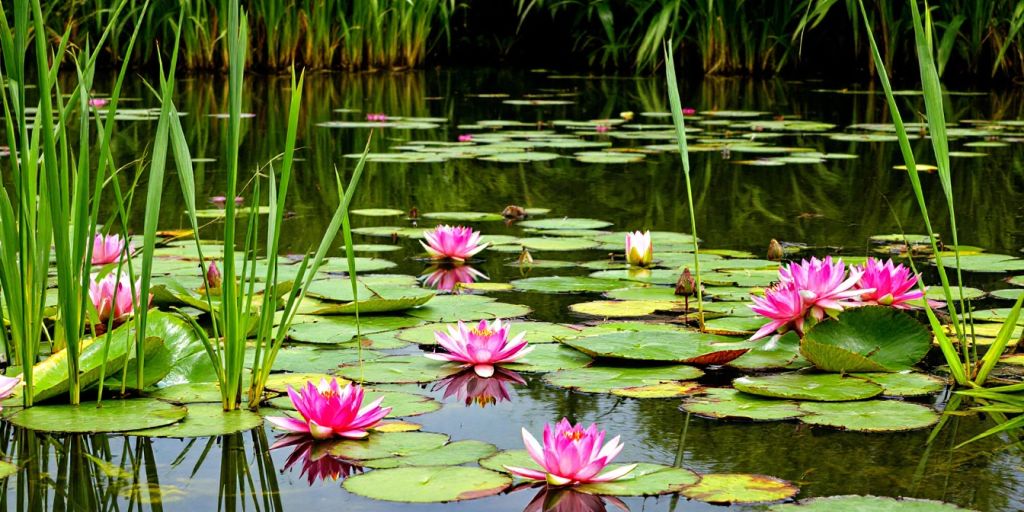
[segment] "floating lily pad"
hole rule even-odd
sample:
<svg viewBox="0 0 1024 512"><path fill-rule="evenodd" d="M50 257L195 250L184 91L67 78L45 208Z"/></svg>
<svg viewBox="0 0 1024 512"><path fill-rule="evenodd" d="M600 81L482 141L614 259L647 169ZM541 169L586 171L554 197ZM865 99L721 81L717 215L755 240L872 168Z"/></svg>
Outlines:
<svg viewBox="0 0 1024 512"><path fill-rule="evenodd" d="M520 163L546 161L558 159L561 155L554 153L534 151L510 151L508 152L497 153L481 157L478 159L486 161L508 163Z"/></svg>
<svg viewBox="0 0 1024 512"><path fill-rule="evenodd" d="M862 379L835 374L786 373L754 377L746 376L733 379L733 387L746 393L775 398L836 402L866 399L883 393L883 387Z"/></svg>
<svg viewBox="0 0 1024 512"><path fill-rule="evenodd" d="M552 293L604 292L622 287L621 281L598 279L589 277L573 276L564 277L558 276L534 277L512 281L511 284L520 291Z"/></svg>
<svg viewBox="0 0 1024 512"><path fill-rule="evenodd" d="M148 429L128 432L128 434L146 437L174 437L179 438L217 436L246 431L259 427L262 423L262 419L260 415L247 410L224 411L220 404L190 404L188 408L188 413L184 420L170 425Z"/></svg>
<svg viewBox="0 0 1024 512"><path fill-rule="evenodd" d="M664 383L615 389L611 391L613 395L639 399L668 398L673 398L693 395L702 391L703 387L699 384L695 382L668 382Z"/></svg>
<svg viewBox="0 0 1024 512"><path fill-rule="evenodd" d="M422 320L438 322L453 322L459 320L467 321L500 318L511 318L525 316L530 312L530 308L522 305L497 302L494 298L468 294L448 295L435 297L427 304L406 313L408 315Z"/></svg>
<svg viewBox="0 0 1024 512"><path fill-rule="evenodd" d="M449 439L449 435L438 433L414 432L387 432L385 433L375 433L364 439L338 441L329 448L329 452L333 456L350 460L368 460L395 457L402 457L439 448L447 443Z"/></svg>
<svg viewBox="0 0 1024 512"><path fill-rule="evenodd" d="M403 248L397 245L383 244L353 244L352 249L356 252L388 252L400 250Z"/></svg>
<svg viewBox="0 0 1024 512"><path fill-rule="evenodd" d="M607 301L603 300L572 304L569 309L576 313L592 316L607 318L623 318L648 316L660 311L671 311L682 307L682 302L650 300Z"/></svg>
<svg viewBox="0 0 1024 512"><path fill-rule="evenodd" d="M747 316L728 316L724 317L716 318L706 320L704 325L706 331L716 334L731 335L748 335L752 334L756 331L765 323L765 319L759 317Z"/></svg>
<svg viewBox="0 0 1024 512"><path fill-rule="evenodd" d="M294 323L288 332L288 339L304 343L327 344L335 344L351 342L358 333L355 316L315 316L312 320ZM364 335L400 329L417 325L422 321L416 318L388 316L369 315L359 317L359 328Z"/></svg>
<svg viewBox="0 0 1024 512"><path fill-rule="evenodd" d="M692 331L680 331L670 332L625 332L606 334L563 340L563 343L593 356L638 360L676 362L696 364L724 364L747 352L752 345L747 342L736 342L735 339Z"/></svg>
<svg viewBox="0 0 1024 512"><path fill-rule="evenodd" d="M789 419L801 416L805 413L800 410L798 402L788 400L770 399L744 393L734 389L722 388L709 388L704 395L687 398L680 407L685 411L702 416L714 418L727 419L735 418L762 421L773 421Z"/></svg>
<svg viewBox="0 0 1024 512"><path fill-rule="evenodd" d="M832 512L836 511L853 512L964 512L968 510L949 503L923 499L882 497L867 495L844 495L840 496L818 497L799 501L799 502L776 505L769 508L769 512Z"/></svg>
<svg viewBox="0 0 1024 512"><path fill-rule="evenodd" d="M667 366L633 367L627 366L594 366L551 373L544 376L544 380L552 385L574 389L584 392L597 393L607 393L617 389L632 388L697 379L703 375L702 371L694 367L683 365L669 365Z"/></svg>
<svg viewBox="0 0 1024 512"><path fill-rule="evenodd" d="M311 296L335 302L341 302L341 304L327 304L310 312L314 314L354 314L358 308L359 313L381 313L407 310L425 304L436 295L433 291L417 287L384 285L369 285L362 283L357 286L358 294L358 305L352 301L354 297L350 283L342 280L319 280L313 282L307 291Z"/></svg>
<svg viewBox="0 0 1024 512"><path fill-rule="evenodd" d="M595 495L610 496L649 496L674 493L696 483L701 478L695 473L687 469L648 463L641 463L623 478L610 482L586 484L575 487L577 491Z"/></svg>
<svg viewBox="0 0 1024 512"><path fill-rule="evenodd" d="M796 495L799 491L798 487L787 481L765 475L747 474L703 474L698 483L682 490L681 494L689 498L711 503L732 504L762 503L786 500Z"/></svg>
<svg viewBox="0 0 1024 512"><path fill-rule="evenodd" d="M612 223L601 220L584 218L554 218L523 221L518 223L518 227L546 230L556 230L577 229L598 230L612 225Z"/></svg>
<svg viewBox="0 0 1024 512"><path fill-rule="evenodd" d="M889 400L870 400L866 401L834 403L806 402L799 406L806 414L799 419L808 424L829 426L847 430L863 432L890 432L923 429L934 425L939 419L939 415L929 408L918 404Z"/></svg>
<svg viewBox="0 0 1024 512"><path fill-rule="evenodd" d="M818 323L806 333L801 342L801 354L822 370L837 372L895 372L907 369L923 359L931 347L931 335L923 325L905 313L894 308L880 307L863 307L843 311L836 320Z"/></svg>
<svg viewBox="0 0 1024 512"><path fill-rule="evenodd" d="M503 215L496 213L474 212L429 212L420 214L423 218L435 220L467 222L492 221L499 221L504 220Z"/></svg>
<svg viewBox="0 0 1024 512"><path fill-rule="evenodd" d="M531 344L552 343L560 339L579 335L580 330L568 326L546 322L522 321L510 322L510 329L509 336L513 337L521 333L525 333L524 339ZM423 345L432 345L436 344L434 333L439 331L447 334L447 328L453 324L435 323L402 330L397 337L402 340Z"/></svg>
<svg viewBox="0 0 1024 512"><path fill-rule="evenodd" d="M585 354L560 344L542 344L535 346L530 353L513 363L503 364L502 367L516 372L549 372L566 369L581 368L590 364L593 359Z"/></svg>
<svg viewBox="0 0 1024 512"><path fill-rule="evenodd" d="M420 354L406 355L389 356L365 362L361 365L357 364L346 364L339 367L338 374L357 382L390 383L422 383L434 381L459 372L457 367L429 359Z"/></svg>
<svg viewBox="0 0 1024 512"><path fill-rule="evenodd" d="M27 429L45 432L77 433L120 432L144 429L168 425L182 420L188 412L185 407L154 399L111 400L107 399L100 408L93 403L78 405L39 405L19 411L5 418L15 425Z"/></svg>
<svg viewBox="0 0 1024 512"><path fill-rule="evenodd" d="M497 448L492 444L474 440L465 440L450 443L434 449L414 453L408 456L377 459L368 461L363 465L377 469L423 466L455 466L473 462L497 453Z"/></svg>
<svg viewBox="0 0 1024 512"><path fill-rule="evenodd" d="M591 273L589 277L604 279L618 279L624 281L631 281L635 282L659 285L674 285L678 279L680 272L676 270L661 269L627 268L625 269L605 270Z"/></svg>
<svg viewBox="0 0 1024 512"><path fill-rule="evenodd" d="M1024 270L1024 259L1020 259L1009 255L989 253L983 253L979 254L971 254L961 255L960 260L960 266L961 270L969 272L982 272L997 273ZM949 269L953 269L956 265L956 260L948 256L943 259L943 264Z"/></svg>
<svg viewBox="0 0 1024 512"><path fill-rule="evenodd" d="M587 151L575 153L575 159L583 163L602 164L623 164L640 162L644 160L645 155L641 153L628 153L613 151Z"/></svg>
<svg viewBox="0 0 1024 512"><path fill-rule="evenodd" d="M917 396L930 394L942 390L948 382L938 377L918 372L902 372L898 373L867 373L853 374L853 376L866 379L884 387L883 396Z"/></svg>
<svg viewBox="0 0 1024 512"><path fill-rule="evenodd" d="M205 403L218 403L222 400L219 384L215 382L197 382L193 383L183 383L164 387L148 393L149 398L155 398L178 404Z"/></svg>
<svg viewBox="0 0 1024 512"><path fill-rule="evenodd" d="M336 379L340 385L344 386L348 381L329 374L321 373L287 372L271 374L267 379L265 386L266 390L281 393L286 392L289 386L295 389L303 387L310 382L317 385L323 380L329 380Z"/></svg>
<svg viewBox="0 0 1024 512"><path fill-rule="evenodd" d="M761 346L752 348L749 352L730 362L729 366L746 370L791 369L797 369L810 366L809 362L800 355L799 350L800 337L795 332L791 331Z"/></svg>
<svg viewBox="0 0 1024 512"><path fill-rule="evenodd" d="M498 494L511 484L511 479L504 475L486 469L458 466L428 466L377 470L347 478L343 484L346 490L355 494L378 500L418 503L451 502L478 498Z"/></svg>
<svg viewBox="0 0 1024 512"><path fill-rule="evenodd" d="M375 217L398 216L407 213L402 210L386 208L367 208L365 209L358 209L350 210L350 213L354 215Z"/></svg>
<svg viewBox="0 0 1024 512"><path fill-rule="evenodd" d="M541 251L575 251L591 249L598 247L598 243L589 239L566 237L529 237L518 240L521 246L530 250Z"/></svg>

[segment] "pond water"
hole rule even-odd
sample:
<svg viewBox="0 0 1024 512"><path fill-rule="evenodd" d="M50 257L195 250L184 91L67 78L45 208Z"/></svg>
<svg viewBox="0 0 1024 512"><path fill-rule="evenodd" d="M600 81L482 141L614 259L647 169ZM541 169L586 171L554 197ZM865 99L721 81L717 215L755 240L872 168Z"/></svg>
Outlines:
<svg viewBox="0 0 1024 512"><path fill-rule="evenodd" d="M789 480L800 486L800 497L858 494L928 498L986 511L1024 509L1022 454L996 438L953 451L952 447L992 425L974 417L954 418L929 445L929 430L882 434L845 432L789 422L726 422L690 416L679 410L680 399L636 399L573 392L545 384L537 375L524 375L527 384L511 386L507 402L468 404L429 383L420 390L445 404L441 410L408 419L427 431L492 443L501 449L521 448L520 427L536 432L561 417L599 424L623 437L626 447L619 459L681 465L699 472L760 473ZM762 111L761 121L789 115L836 126L823 132L756 131L753 141L854 157L770 166L748 165L740 162L779 155L717 150L691 153L698 230L706 248L748 251L762 258L770 240L808 244L807 254L868 255L871 235L924 231L913 195L895 142L836 140L831 133L875 133L848 125L889 121L883 95L847 84L716 79L684 86L683 103L698 110ZM461 503L409 505L370 500L347 492L338 480L307 481L299 463L286 468L291 449L268 450L278 432L268 428L236 435L192 440L128 438L116 435L48 436L6 430L7 450L24 468L2 484L7 510L215 510L475 510L520 511L538 491L529 489ZM317 244L336 204L335 172L350 173L371 130L320 126L329 121L364 120L367 111L407 117L441 117L449 120L430 129L375 129L370 146L376 154L417 141L455 141L462 133L487 134L487 129L457 127L490 120L521 121L532 125L514 130L539 130L538 122L616 118L624 111L635 112L634 123L664 124L667 118L641 115L668 111L664 80L572 77L548 73L488 70L434 70L399 74L316 74L307 77L299 137L300 152L289 207L294 211L282 242L288 252L304 252ZM643 229L689 233L685 188L678 153L659 151L627 165L586 163L570 158L520 163L458 158L439 163L370 162L352 207L447 212L499 212L508 204L552 210L544 218L579 217L606 220L614 231ZM1024 236L1024 186L1020 127L1010 124L1002 137L970 136L952 142L954 150L983 154L953 159L961 243L1017 256ZM176 105L183 113L190 146L196 161L197 196L203 198L223 194L222 146L226 122L208 115L227 111L225 80L198 75L180 80ZM243 121L243 169L263 165L284 147L288 78L249 76L243 110L256 116ZM1024 99L1017 90L949 95L946 112L955 120L1021 119ZM546 294L508 291L489 294L501 301L529 306L531 320L578 324L594 320L570 312L568 305L599 299L599 294ZM486 251L475 268L497 284L527 276L588 275L586 267L523 269L515 264L519 253ZM415 239L357 235L356 243L398 245L395 251L360 254L384 258L398 264L384 272L421 276L429 268ZM116 145L121 165L144 156L156 121L132 121L120 125ZM709 510L718 507L674 496L623 499L631 510ZM161 227L174 230L188 225L173 174L163 200ZM616 137L631 130L615 127L610 132L582 136L624 148L673 143L669 140ZM921 174L938 231L946 232L940 186L933 174ZM532 251L537 260L594 261L608 258L608 249L566 252ZM523 228L500 221L470 223L485 234L523 236ZM412 225L405 217L355 216L354 227ZM1006 287L1004 274L971 274L969 284L987 290ZM130 108L157 104L139 81L129 84ZM903 113L924 111L918 95L899 96ZM689 124L726 138L733 129L699 121ZM565 101L556 105L516 105L503 102L522 98ZM726 383L736 372L709 372L703 384ZM925 141L916 140L919 161L932 162ZM914 400L941 407L947 397L942 394ZM423 350L412 344L394 352L416 354ZM576 149L537 149L571 156ZM594 130L557 127L559 134ZM141 200L134 205L141 230Z"/></svg>

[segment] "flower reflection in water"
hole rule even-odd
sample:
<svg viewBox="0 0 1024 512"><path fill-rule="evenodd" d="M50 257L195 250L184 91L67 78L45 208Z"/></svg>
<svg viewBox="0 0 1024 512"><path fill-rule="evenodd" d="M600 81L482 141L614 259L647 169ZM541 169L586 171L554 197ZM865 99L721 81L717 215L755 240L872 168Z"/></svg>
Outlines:
<svg viewBox="0 0 1024 512"><path fill-rule="evenodd" d="M508 387L509 383L520 385L526 385L525 380L516 372L496 367L494 375L486 378L478 376L473 369L468 369L439 381L432 390L444 390L444 398L455 397L469 406L475 403L481 407L484 407L511 400Z"/></svg>
<svg viewBox="0 0 1024 512"><path fill-rule="evenodd" d="M543 487L522 512L605 512L610 510L609 505L615 510L629 512L629 507L621 500L612 496L602 496L588 494L565 488L555 488Z"/></svg>
<svg viewBox="0 0 1024 512"><path fill-rule="evenodd" d="M479 280L485 280L489 279L486 275L479 271L468 265L442 265L433 265L428 268L421 277L423 283L426 287L435 289L439 291L457 293L462 289L460 285L473 283Z"/></svg>
<svg viewBox="0 0 1024 512"><path fill-rule="evenodd" d="M334 457L330 453L330 449L339 441L318 441L306 435L293 434L284 436L277 441L271 448L271 450L289 447L295 447L289 455L281 472L289 471L295 465L301 461L300 476L305 476L310 486L321 480L337 481L344 478L363 471L362 467L351 461Z"/></svg>

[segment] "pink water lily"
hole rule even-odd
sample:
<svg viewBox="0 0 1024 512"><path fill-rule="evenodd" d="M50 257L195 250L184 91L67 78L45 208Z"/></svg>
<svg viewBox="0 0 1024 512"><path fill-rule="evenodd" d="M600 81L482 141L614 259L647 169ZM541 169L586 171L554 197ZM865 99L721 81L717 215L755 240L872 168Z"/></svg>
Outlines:
<svg viewBox="0 0 1024 512"><path fill-rule="evenodd" d="M606 503L623 512L630 512L629 508L621 499L611 496L590 494L578 491L572 488L550 487L542 487L522 512L607 512L609 509Z"/></svg>
<svg viewBox="0 0 1024 512"><path fill-rule="evenodd" d="M227 196L212 196L208 201L219 208L225 207L227 200ZM244 202L244 196L235 196L234 202L236 206L241 206Z"/></svg>
<svg viewBox="0 0 1024 512"><path fill-rule="evenodd" d="M573 425L564 417L558 424L545 426L542 445L523 427L522 432L523 440L529 454L534 461L541 466L542 470L505 466L513 475L532 480L545 481L552 486L561 486L612 481L623 477L633 470L638 464L626 465L599 475L602 470L620 453L624 446L620 441L619 435L604 445L605 432L599 429L593 424L584 430L582 424Z"/></svg>
<svg viewBox="0 0 1024 512"><path fill-rule="evenodd" d="M16 377L8 377L0 375L0 400L10 397L15 391L22 381L22 377L20 375Z"/></svg>
<svg viewBox="0 0 1024 512"><path fill-rule="evenodd" d="M206 281L209 288L214 289L220 288L222 284L222 274L215 261L211 261L206 272Z"/></svg>
<svg viewBox="0 0 1024 512"><path fill-rule="evenodd" d="M102 108L109 104L110 99L104 98L90 98L88 102L89 106L97 108Z"/></svg>
<svg viewBox="0 0 1024 512"><path fill-rule="evenodd" d="M696 109L691 107L686 107L682 108L682 114L686 116L691 116L696 114Z"/></svg>
<svg viewBox="0 0 1024 512"><path fill-rule="evenodd" d="M604 133L608 132L611 128L609 125L605 124L600 124L596 125L595 130L598 133Z"/></svg>
<svg viewBox="0 0 1024 512"><path fill-rule="evenodd" d="M458 141L461 142L472 142L473 140L473 135L471 134L460 134L458 137Z"/></svg>
<svg viewBox="0 0 1024 512"><path fill-rule="evenodd" d="M864 266L854 266L855 271L862 273L860 279L856 284L856 289L865 290L859 299L863 304L891 306L900 309L908 309L912 307L908 302L924 297L924 292L916 287L919 277L913 274L910 269L901 264L896 264L890 259L884 262L874 258L868 258Z"/></svg>
<svg viewBox="0 0 1024 512"><path fill-rule="evenodd" d="M526 382L518 373L500 368L496 368L494 374L490 377L480 377L475 371L468 369L439 381L432 390L444 390L443 397L448 398L453 396L469 406L475 403L481 407L484 407L511 400L508 388L509 383L525 386Z"/></svg>
<svg viewBox="0 0 1024 512"><path fill-rule="evenodd" d="M830 255L822 259L813 257L809 260L803 260L799 263L792 263L779 269L780 282L791 283L799 293L812 316L817 320L822 320L828 314L836 314L846 307L859 305L859 297L874 290L868 289L854 289L864 272L854 268L848 274L846 266L841 259L834 262Z"/></svg>
<svg viewBox="0 0 1024 512"><path fill-rule="evenodd" d="M119 276L112 273L97 282L94 278L90 284L89 295L92 303L96 310L101 326L94 326L94 331L103 327L111 317L114 325L120 324L133 313L135 306L133 299L133 291L136 299L141 295L141 284L139 280L133 284L127 275ZM152 298L151 294L147 301L147 307Z"/></svg>
<svg viewBox="0 0 1024 512"><path fill-rule="evenodd" d="M765 290L764 297L752 296L753 304L750 308L759 315L769 318L770 322L761 327L750 339L756 340L777 332L782 333L793 330L802 335L805 321L805 316L808 309L799 291L793 283L783 282L775 285Z"/></svg>
<svg viewBox="0 0 1024 512"><path fill-rule="evenodd" d="M297 434L288 434L271 446L271 450L295 446L293 450L288 456L282 471L288 471L296 464L301 462L300 476L305 476L310 486L318 481L325 480L336 481L361 472L363 468L356 463L345 459L332 456L329 451L337 442L315 440L308 436Z"/></svg>
<svg viewBox="0 0 1024 512"><path fill-rule="evenodd" d="M509 338L509 332L512 324L496 319L489 326L486 320L481 320L476 327L469 327L460 320L456 326L449 326L447 333L435 332L435 341L448 352L427 354L426 357L437 360L461 363L465 367L472 367L476 374L482 377L491 377L495 371L495 365L512 362L524 356L533 350L524 339L525 333Z"/></svg>
<svg viewBox="0 0 1024 512"><path fill-rule="evenodd" d="M335 437L358 439L368 436L367 430L378 424L392 409L388 407L379 407L384 397L379 398L368 405L363 406L364 391L360 385L350 383L341 389L337 379L321 379L319 386L309 382L298 392L289 385L288 395L302 419L287 417L267 417L266 419L281 429L297 433L307 433L316 439L327 439Z"/></svg>
<svg viewBox="0 0 1024 512"><path fill-rule="evenodd" d="M636 231L631 233L627 233L625 243L626 260L631 265L642 267L650 266L653 262L653 246L650 231L641 232Z"/></svg>
<svg viewBox="0 0 1024 512"><path fill-rule="evenodd" d="M369 113L365 116L367 121L376 122L384 122L388 120L388 115L381 113Z"/></svg>
<svg viewBox="0 0 1024 512"><path fill-rule="evenodd" d="M116 234L106 235L100 234L96 234L93 243L93 249L91 263L94 265L104 265L117 262L125 248L126 244L123 238ZM134 249L133 244L127 244L129 254L133 253Z"/></svg>
<svg viewBox="0 0 1024 512"><path fill-rule="evenodd" d="M468 265L451 265L447 266L434 266L427 270L429 273L422 278L424 283L427 287L443 291L451 292L456 291L460 284L464 284L473 283L479 280L487 280L488 278L485 274Z"/></svg>
<svg viewBox="0 0 1024 512"><path fill-rule="evenodd" d="M480 243L481 234L469 227L459 226L439 225L432 230L423 232L426 243L419 242L434 260L450 260L458 262L462 262L472 257L487 247L488 243Z"/></svg>

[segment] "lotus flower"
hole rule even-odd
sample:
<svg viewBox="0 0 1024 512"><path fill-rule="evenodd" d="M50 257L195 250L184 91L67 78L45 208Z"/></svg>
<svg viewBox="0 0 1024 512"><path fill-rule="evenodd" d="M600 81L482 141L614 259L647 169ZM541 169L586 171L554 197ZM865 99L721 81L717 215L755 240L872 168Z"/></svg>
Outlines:
<svg viewBox="0 0 1024 512"><path fill-rule="evenodd" d="M22 381L22 377L20 375L16 377L8 377L0 375L0 400L6 399L12 395Z"/></svg>
<svg viewBox="0 0 1024 512"><path fill-rule="evenodd" d="M88 102L89 106L99 108L105 107L109 103L109 99L103 98L91 98Z"/></svg>
<svg viewBox="0 0 1024 512"><path fill-rule="evenodd" d="M607 503L624 512L629 512L629 507L621 500L613 496L606 496L589 494L577 491L571 488L545 488L541 489L524 509L523 512L607 512Z"/></svg>
<svg viewBox="0 0 1024 512"><path fill-rule="evenodd" d="M627 233L625 244L626 260L631 265L642 267L650 266L653 261L653 245L649 231L643 232L636 231L632 233Z"/></svg>
<svg viewBox="0 0 1024 512"><path fill-rule="evenodd" d="M473 135L471 134L460 134L458 137L458 141L461 142L472 142L473 140Z"/></svg>
<svg viewBox="0 0 1024 512"><path fill-rule="evenodd" d="M691 107L684 107L682 110L682 114L686 116L691 116L696 114L696 109Z"/></svg>
<svg viewBox="0 0 1024 512"><path fill-rule="evenodd" d="M206 276L206 280L209 288L214 289L220 288L222 284L222 275L215 261L211 261L207 269Z"/></svg>
<svg viewBox="0 0 1024 512"><path fill-rule="evenodd" d="M92 265L104 265L117 262L125 248L125 241L118 234L113 234L105 236L101 234L96 234L94 238L92 257L91 261ZM128 254L134 252L134 247L128 243Z"/></svg>
<svg viewBox="0 0 1024 512"><path fill-rule="evenodd" d="M808 309L799 291L793 283L783 282L775 285L765 290L764 297L752 297L754 304L750 306L753 311L772 320L760 328L750 339L756 340L777 332L783 333L791 329L802 335L805 319L805 315Z"/></svg>
<svg viewBox="0 0 1024 512"><path fill-rule="evenodd" d="M469 227L459 226L439 225L432 230L424 232L424 237L428 243L419 242L434 260L450 260L458 262L462 262L470 258L486 248L488 244L480 244L481 234Z"/></svg>
<svg viewBox="0 0 1024 512"><path fill-rule="evenodd" d="M436 391L442 389L444 390L443 398L448 398L454 396L468 406L475 403L481 407L484 407L511 400L507 385L511 383L525 386L526 382L518 373L500 368L496 368L494 374L490 377L486 378L478 376L475 371L467 370L441 380L432 389Z"/></svg>
<svg viewBox="0 0 1024 512"><path fill-rule="evenodd" d="M337 437L356 439L368 436L366 430L376 425L390 412L392 408L381 408L380 404L384 397L379 398L368 405L363 406L364 391L361 386L351 383L340 389L337 379L333 379L329 382L322 378L319 387L310 382L299 392L289 386L288 394L302 419L287 417L267 417L267 420L282 429L297 433L307 433L316 439L326 439Z"/></svg>
<svg viewBox="0 0 1024 512"><path fill-rule="evenodd" d="M381 113L369 113L365 116L367 121L378 122L384 122L388 120L388 115Z"/></svg>
<svg viewBox="0 0 1024 512"><path fill-rule="evenodd" d="M481 320L476 327L470 328L460 320L456 326L448 326L448 333L435 332L435 340L449 353L440 353L426 354L426 357L437 360L461 363L465 367L472 367L476 374L482 377L491 377L495 371L495 365L513 362L533 350L524 339L525 332L509 339L510 323L502 323L501 319L496 319L489 326L486 320Z"/></svg>
<svg viewBox="0 0 1024 512"><path fill-rule="evenodd" d="M595 127L595 131L598 133L605 133L609 131L611 129L609 125L603 124L599 124Z"/></svg>
<svg viewBox="0 0 1024 512"><path fill-rule="evenodd" d="M133 287L135 297L141 296L141 284L138 280L133 285L128 276L117 276L113 274L109 274L100 281L92 280L89 291L90 298L97 312L100 323L105 325L108 320L112 318L115 325L121 323L134 311L135 305L133 301ZM152 298L151 294L147 301L147 307Z"/></svg>
<svg viewBox="0 0 1024 512"><path fill-rule="evenodd" d="M227 200L226 196L213 196L208 200L213 204L219 208L223 208L226 204ZM244 202L244 196L236 196L234 200L236 206L241 206Z"/></svg>
<svg viewBox="0 0 1024 512"><path fill-rule="evenodd" d="M524 428L522 434L526 448L532 458L543 470L504 466L507 470L517 476L532 480L544 481L553 486L560 486L613 481L626 475L635 468L636 464L626 465L599 475L600 471L606 467L623 449L618 436L602 446L605 436L605 432L592 425L584 430L582 424L572 425L564 417L558 424L545 426L542 445Z"/></svg>
<svg viewBox="0 0 1024 512"><path fill-rule="evenodd" d="M901 309L908 309L912 306L906 302L919 299L925 296L923 292L915 287L918 282L918 276L912 274L910 269L901 264L896 264L890 259L885 262L874 258L869 258L863 267L853 266L854 270L862 274L854 288L865 291L859 301L864 304L890 306Z"/></svg>
<svg viewBox="0 0 1024 512"><path fill-rule="evenodd" d="M294 446L294 450L288 455L282 472L288 470L298 462L302 462L300 476L306 476L310 486L320 480L330 480L335 481L363 471L362 467L352 461L332 456L329 451L335 443L328 441L318 441L304 435L292 434L285 436L271 446L271 450Z"/></svg>
<svg viewBox="0 0 1024 512"><path fill-rule="evenodd" d="M872 289L853 289L863 274L862 270L852 269L847 277L847 269L841 259L834 263L830 255L820 260L816 257L782 267L779 271L780 281L784 283L792 283L803 299L804 303L810 310L810 314L817 320L822 320L827 313L832 314L842 311L844 307L858 305L858 298L865 293L871 293Z"/></svg>
<svg viewBox="0 0 1024 512"><path fill-rule="evenodd" d="M473 283L481 279L485 280L489 279L486 275L469 265L439 266L435 265L428 269L429 274L425 275L423 278L425 286L442 291L452 292L457 290L459 284L468 283Z"/></svg>

